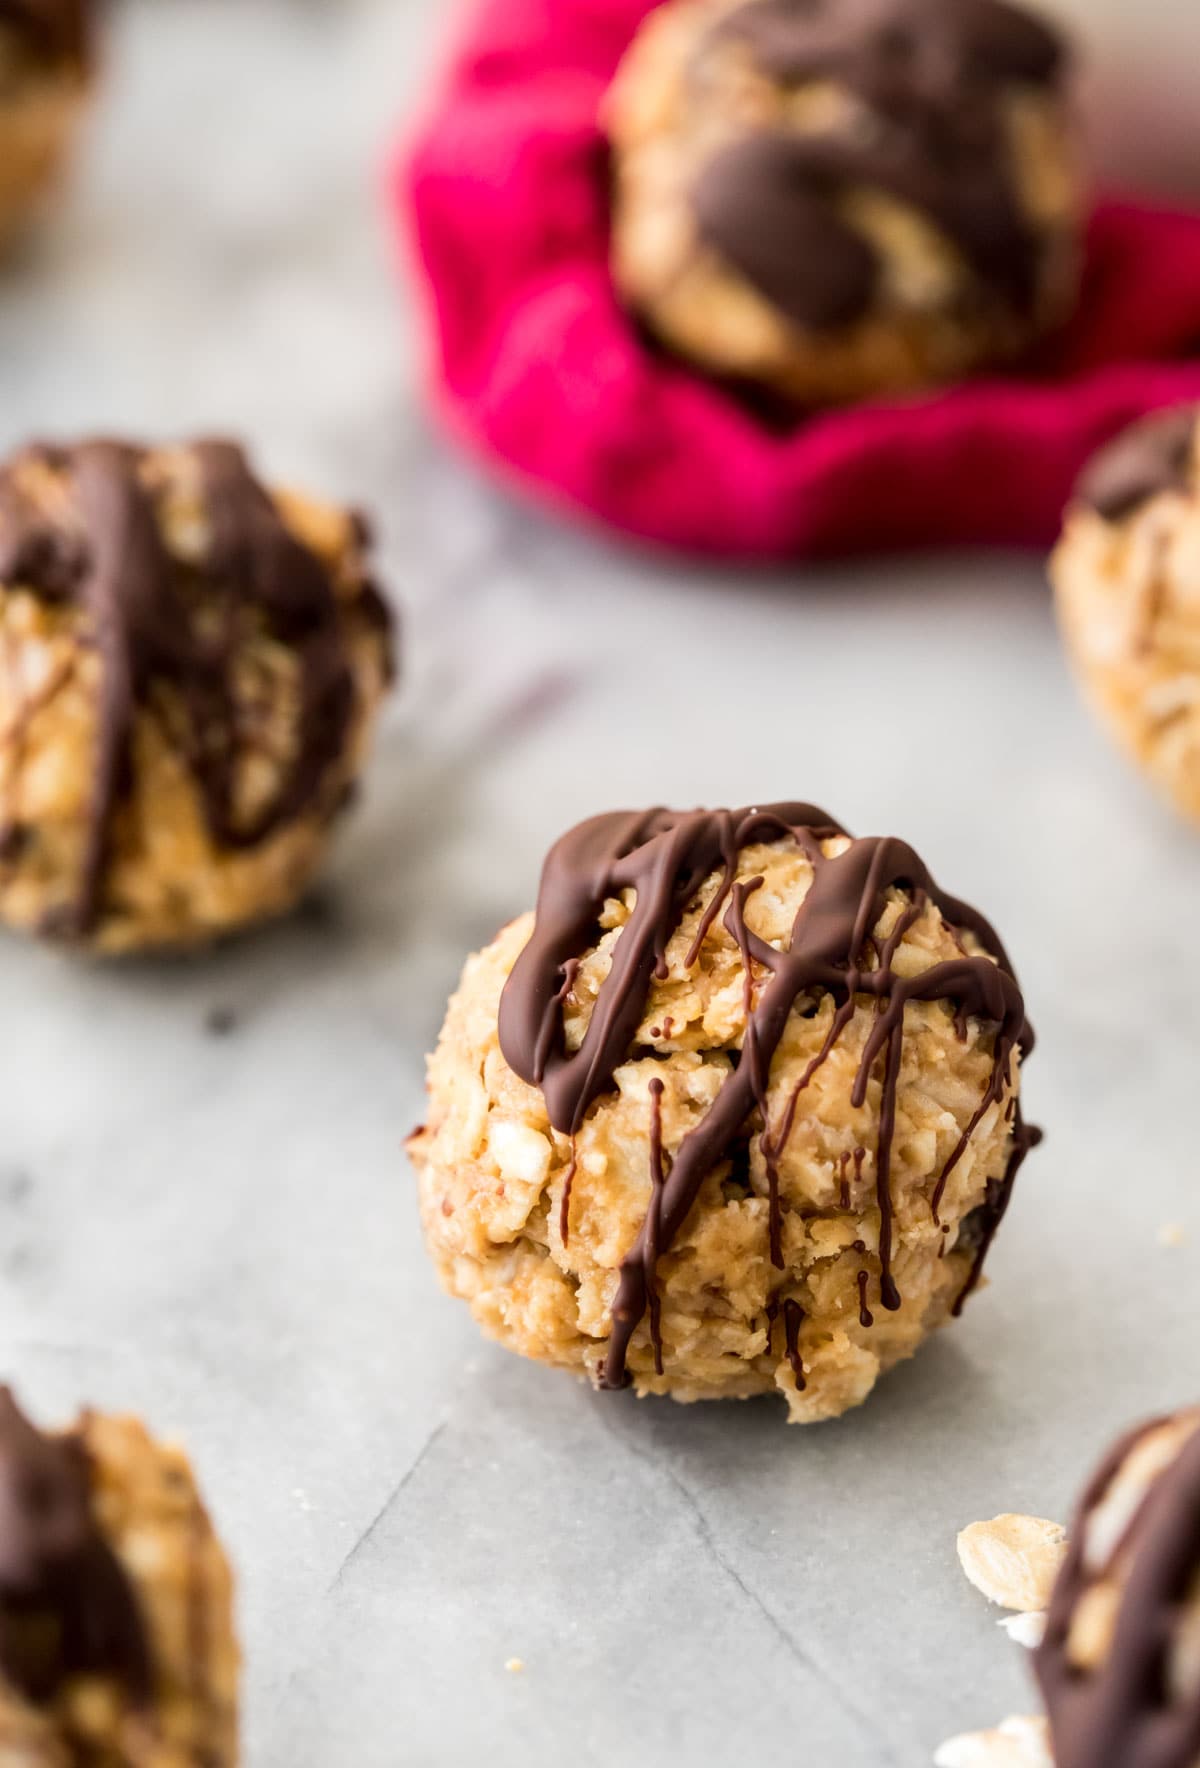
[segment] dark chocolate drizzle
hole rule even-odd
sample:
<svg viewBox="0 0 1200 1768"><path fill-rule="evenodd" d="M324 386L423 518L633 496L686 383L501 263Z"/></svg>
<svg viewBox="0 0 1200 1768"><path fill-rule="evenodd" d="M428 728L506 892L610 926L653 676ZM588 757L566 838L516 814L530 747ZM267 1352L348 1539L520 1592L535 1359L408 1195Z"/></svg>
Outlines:
<svg viewBox="0 0 1200 1768"><path fill-rule="evenodd" d="M1157 414L1133 425L1091 460L1076 486L1076 498L1110 522L1118 522L1130 516L1155 497L1166 492L1186 493L1190 488L1200 410L1193 405Z"/></svg>
<svg viewBox="0 0 1200 1768"><path fill-rule="evenodd" d="M1012 174L1000 100L1015 86L1055 87L1066 59L1060 37L1031 15L1000 0L751 0L712 27L700 55L731 42L742 44L767 76L784 87L827 80L852 93L869 117L841 129L805 134L777 128L758 129L716 153L704 166L691 194L699 232L779 310L805 328L834 329L863 318L875 299L881 267L876 247L841 214L838 200L852 187L876 188L922 212L952 240L986 289L1022 318L1036 305L1042 256L1037 233L1025 216Z"/></svg>
<svg viewBox="0 0 1200 1768"><path fill-rule="evenodd" d="M1087 1523L1132 1450L1167 1420L1159 1419L1130 1434L1109 1454L1086 1491L1070 1534L1070 1547L1051 1600L1044 1639L1033 1660L1046 1705L1057 1768L1191 1768L1200 1754L1200 1694L1183 1703L1170 1698L1167 1663L1175 1629L1200 1567L1200 1430L1187 1439L1173 1462L1155 1479L1109 1560L1128 1559L1109 1657L1094 1671L1074 1666L1067 1651L1070 1626L1080 1598L1103 1570L1087 1564Z"/></svg>
<svg viewBox="0 0 1200 1768"><path fill-rule="evenodd" d="M806 804L788 803L730 811L613 813L585 821L558 841L544 864L534 930L503 991L498 1015L501 1050L513 1071L542 1090L554 1129L573 1138L632 1048L654 977L665 975L665 948L706 878L720 874L688 956L689 967L718 915L744 956L747 1021L740 1058L704 1119L683 1140L669 1165L652 1142L652 1208L621 1270L602 1384L626 1385L629 1341L648 1311L658 1361L655 1269L682 1229L706 1176L729 1156L755 1114L768 1183L770 1257L776 1269L784 1268L778 1167L801 1093L830 1054L863 996L874 999L875 1011L851 1099L860 1108L877 1065L881 1068L882 1092L875 1171L882 1306L894 1312L902 1302L892 1274L892 1209L889 1182L905 1008L909 1002L942 1000L995 1026L992 1071L980 1105L939 1178L933 1207L987 1108L1002 1098L1012 1075L1013 1052L1031 1050L1034 1041L1010 962L993 928L979 913L938 889L918 856L902 841L886 838L858 840L834 859L823 857L821 841L846 833L822 811ZM758 938L747 926L745 904L761 880L737 881L738 855L753 843L794 840L813 864L814 877L783 951ZM627 889L636 896L578 1050L567 1051L564 1024L564 977L596 943L603 904ZM773 1059L794 1008L830 995L836 1007L823 1047L798 1080L776 1130L769 1123L767 1088ZM910 979L897 976L891 965L901 937L929 900L955 928L970 930L990 957L955 956ZM1020 1167L1038 1134L1024 1126L1014 1109L1012 1154L1005 1177L988 1185L970 1271L955 1305L957 1312L976 1284ZM913 902L881 947L871 937L892 886L912 891ZM789 1315L789 1355L801 1370ZM651 1100L657 1122L662 1092Z"/></svg>
<svg viewBox="0 0 1200 1768"><path fill-rule="evenodd" d="M334 587L322 561L293 537L236 445L220 441L195 445L212 542L202 572L181 565L166 548L152 496L140 474L143 452L121 443L97 440L69 450L32 450L68 477L79 517L79 530L67 533L23 498L13 464L0 473L0 582L19 585L49 601L76 603L86 615L86 637L103 660L95 771L80 888L70 909L45 930L67 937L86 937L102 916L114 821L130 784L136 711L168 683L183 708L182 738L213 840L228 849L251 849L319 803L327 774L342 753L356 700ZM299 742L275 795L251 816L238 816L234 802L239 763L247 745L234 679L240 645L259 627L293 649L300 664ZM386 637L389 616L377 591L367 583L358 604ZM199 630L197 609L211 621L216 607L220 627Z"/></svg>
<svg viewBox="0 0 1200 1768"><path fill-rule="evenodd" d="M153 1697L151 1649L134 1592L127 1575L100 1532L92 1514L87 1455L79 1437L50 1438L41 1434L19 1410L9 1390L0 1388L0 1676L34 1704L49 1705L67 1682L79 1676L99 1676L118 1680L134 1706L147 1706Z"/></svg>
<svg viewBox="0 0 1200 1768"><path fill-rule="evenodd" d="M803 1393L807 1385L804 1367L799 1347L800 1333L805 1315L802 1305L793 1298L786 1298L783 1304L783 1312L785 1328L785 1352L793 1373L796 1390Z"/></svg>
<svg viewBox="0 0 1200 1768"><path fill-rule="evenodd" d="M48 61L68 61L83 66L88 62L90 50L89 7L88 0L0 0L0 28L7 27L20 33L39 57Z"/></svg>

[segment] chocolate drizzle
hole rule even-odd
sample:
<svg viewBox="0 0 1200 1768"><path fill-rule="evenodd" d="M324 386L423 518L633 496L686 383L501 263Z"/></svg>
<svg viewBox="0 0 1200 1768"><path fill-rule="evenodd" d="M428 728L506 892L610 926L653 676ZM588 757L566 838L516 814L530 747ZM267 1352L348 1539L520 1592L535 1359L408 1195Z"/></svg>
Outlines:
<svg viewBox="0 0 1200 1768"><path fill-rule="evenodd" d="M799 1348L800 1333L804 1318L804 1308L793 1298L786 1298L783 1305L785 1332L785 1347L787 1358L792 1369L796 1390L803 1393L807 1385L803 1363Z"/></svg>
<svg viewBox="0 0 1200 1768"><path fill-rule="evenodd" d="M69 450L37 449L27 456L66 476L78 515L77 530L49 521L20 489L20 458L0 474L0 582L20 586L49 601L78 604L85 616L85 637L102 659L95 766L81 881L71 908L47 930L69 937L86 937L101 917L116 815L131 784L134 727L137 712L167 684L181 713L179 740L189 761L213 841L229 849L251 849L320 803L326 777L343 752L355 704L355 689L333 585L322 561L293 537L236 446L220 441L194 447L210 534L207 556L199 570L174 558L164 542L154 498L142 475L143 453L123 444L100 440ZM292 648L299 664L298 742L273 796L250 813L240 814L235 801L253 713L240 704L236 677L241 647L258 631ZM364 614L386 631L387 614L375 589L366 584L359 601Z"/></svg>
<svg viewBox="0 0 1200 1768"><path fill-rule="evenodd" d="M784 314L807 329L837 329L865 316L876 296L882 266L877 249L842 213L841 199L856 188L878 189L923 213L952 240L984 286L1022 318L1036 307L1042 256L1037 233L1023 211L1011 168L1002 101L1014 87L1055 88L1065 60L1060 38L1037 19L1002 0L751 0L713 26L700 53L732 43L743 45L762 72L784 88L828 81L858 102L844 126L808 133L761 127L717 152L704 166L691 195L699 232Z"/></svg>
<svg viewBox="0 0 1200 1768"><path fill-rule="evenodd" d="M1158 414L1133 425L1094 458L1078 482L1075 496L1107 521L1118 522L1133 514L1158 495L1170 492L1186 493L1190 490L1200 410L1190 406Z"/></svg>
<svg viewBox="0 0 1200 1768"><path fill-rule="evenodd" d="M1180 1701L1171 1697L1168 1666L1174 1635L1200 1569L1200 1429L1187 1438L1173 1462L1154 1480L1104 1569L1088 1565L1086 1525L1131 1452L1166 1420L1158 1420L1126 1437L1109 1455L1086 1492L1070 1535L1070 1547L1051 1600L1044 1640L1034 1658L1047 1709L1057 1768L1191 1768L1200 1754L1200 1692ZM1115 1631L1108 1656L1096 1670L1081 1669L1071 1661L1067 1644L1077 1605L1095 1577L1104 1575L1119 1557L1124 1563Z"/></svg>
<svg viewBox="0 0 1200 1768"><path fill-rule="evenodd" d="M660 1320L660 1301L654 1279L659 1254L662 1231L662 1205L668 1167L663 1148L662 1127L662 1100L665 1086L659 1078L653 1078L649 1084L648 1091L651 1103L650 1144L651 1195L645 1226L645 1261L649 1275L647 1287L650 1332L656 1373L663 1375L663 1349Z"/></svg>
<svg viewBox="0 0 1200 1768"><path fill-rule="evenodd" d="M109 1677L120 1683L132 1705L147 1706L152 1699L153 1677L149 1645L133 1589L123 1569L97 1527L92 1514L87 1455L80 1439L43 1437L21 1413L8 1389L0 1389L0 1676L34 1704L49 1705L68 1681L81 1676Z"/></svg>
<svg viewBox="0 0 1200 1768"><path fill-rule="evenodd" d="M878 1068L882 1086L875 1171L882 1306L894 1312L902 1302L892 1274L891 1157L906 1005L940 999L995 1026L992 1070L978 1109L938 1179L937 1199L987 1108L1001 1100L1012 1079L1013 1053L1033 1048L1022 998L1003 947L986 919L938 889L914 850L894 838L858 839L834 859L823 856L821 841L845 832L820 810L797 802L729 811L613 813L582 823L556 843L544 865L534 930L503 991L499 1014L500 1047L512 1070L542 1090L554 1129L573 1138L630 1053L655 977L666 977L666 947L706 877L719 875L686 961L696 962L703 934L719 917L742 953L747 1020L740 1058L703 1120L684 1138L669 1165L651 1135L652 1195L646 1222L622 1266L603 1381L609 1387L625 1386L630 1339L648 1311L658 1360L655 1266L680 1233L706 1176L727 1159L756 1113L769 1193L769 1251L774 1268L784 1269L778 1168L801 1093L830 1054L865 996L875 1007L851 1095L858 1109ZM793 840L813 865L813 879L783 951L756 936L746 922L746 903L762 880L737 881L738 854L755 843ZM612 948L611 964L577 1051L567 1050L563 1013L564 977L596 943L603 904L629 889L634 907ZM801 1075L775 1130L769 1122L767 1091L771 1065L794 1008L815 1006L827 994L835 1006L823 1047ZM902 936L930 901L954 927L971 932L990 956L959 955L910 978L897 975L892 964ZM1036 1138L1015 1109L1011 1160L1003 1180L991 1182L980 1210L974 1258L955 1311L976 1284L1024 1155ZM892 887L907 889L914 898L881 947L871 937ZM661 1081L652 1082L653 1121L660 1122Z"/></svg>

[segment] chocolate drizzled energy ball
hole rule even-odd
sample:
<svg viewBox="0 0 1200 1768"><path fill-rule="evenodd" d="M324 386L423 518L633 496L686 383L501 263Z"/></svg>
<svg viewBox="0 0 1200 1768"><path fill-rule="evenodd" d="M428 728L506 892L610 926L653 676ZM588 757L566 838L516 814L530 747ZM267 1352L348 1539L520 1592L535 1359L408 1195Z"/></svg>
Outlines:
<svg viewBox="0 0 1200 1768"><path fill-rule="evenodd" d="M1070 1547L1051 1596L1043 1640L1033 1657L1047 1718L1011 1719L997 1730L954 1739L937 1753L938 1768L1195 1768L1200 1761L1200 1409L1192 1408L1141 1427L1117 1443L1087 1488L1070 1531Z"/></svg>
<svg viewBox="0 0 1200 1768"><path fill-rule="evenodd" d="M613 265L618 289L665 342L716 374L755 382L804 403L838 402L947 381L1020 353L1069 314L1077 293L1082 191L1066 97L1066 56L1058 36L1035 16L1003 0L671 0L648 16L609 95L608 122L615 158Z"/></svg>
<svg viewBox="0 0 1200 1768"><path fill-rule="evenodd" d="M85 1414L70 1432L45 1436L29 1422L7 1390L0 1389L0 1761L15 1768L236 1768L238 1652L233 1633L231 1574L182 1452L156 1444L136 1420Z"/></svg>
<svg viewBox="0 0 1200 1768"><path fill-rule="evenodd" d="M27 215L35 202L55 180L72 143L84 106L91 74L90 0L0 0L0 249Z"/></svg>
<svg viewBox="0 0 1200 1768"><path fill-rule="evenodd" d="M1191 407L1159 415L1136 425L1097 457L1081 480L1051 567L1061 628L1072 663L1089 700L1121 744L1159 789L1185 816L1200 822L1200 457L1197 446L1200 412Z"/></svg>
<svg viewBox="0 0 1200 1768"><path fill-rule="evenodd" d="M1192 1409L1141 1428L1116 1446L1088 1488L1071 1533L1071 1549L1052 1598L1044 1641L1034 1658L1047 1709L1056 1768L1193 1768L1200 1759L1200 1410Z"/></svg>
<svg viewBox="0 0 1200 1768"><path fill-rule="evenodd" d="M30 448L0 469L0 917L15 926L107 951L199 943L294 905L323 855L332 820L354 786L391 668L390 621L366 566L366 529L358 516L263 489L235 445L211 441L173 450L143 450L110 441L69 448Z"/></svg>
<svg viewBox="0 0 1200 1768"><path fill-rule="evenodd" d="M1033 1045L1019 989L998 938L983 917L938 889L911 847L892 839L853 840L823 812L799 803L735 811L622 813L597 817L566 834L546 859L536 915L521 917L467 965L430 1066L430 1122L411 1139L427 1242L445 1287L469 1301L480 1326L513 1350L594 1378L596 1383L694 1399L783 1391L795 1421L826 1419L865 1399L878 1376L960 1308L976 1284L1033 1134L1022 1125L1017 1096L1021 1058Z"/></svg>

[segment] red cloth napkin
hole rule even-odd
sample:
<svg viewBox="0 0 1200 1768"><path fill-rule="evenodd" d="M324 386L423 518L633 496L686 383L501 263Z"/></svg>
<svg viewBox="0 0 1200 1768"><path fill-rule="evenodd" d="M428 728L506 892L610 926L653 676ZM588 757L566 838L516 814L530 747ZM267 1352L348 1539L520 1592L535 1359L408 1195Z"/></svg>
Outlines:
<svg viewBox="0 0 1200 1768"><path fill-rule="evenodd" d="M973 543L1043 546L1052 541L1074 479L1091 452L1137 415L1200 395L1200 217L1109 201L1090 225L1084 300L1072 330L1038 372L982 378L936 394L812 415L780 430L691 369L650 349L615 298L607 268L607 171L598 107L625 47L654 0L483 0L437 92L426 122L396 162L394 205L423 269L433 341L432 392L439 409L465 443L553 502L638 537L691 551L759 558L836 555Z"/></svg>

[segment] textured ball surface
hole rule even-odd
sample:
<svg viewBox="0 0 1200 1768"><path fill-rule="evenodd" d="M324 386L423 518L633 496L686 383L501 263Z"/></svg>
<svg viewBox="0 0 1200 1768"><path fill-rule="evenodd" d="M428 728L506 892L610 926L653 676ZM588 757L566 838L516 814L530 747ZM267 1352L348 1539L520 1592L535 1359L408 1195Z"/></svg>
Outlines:
<svg viewBox="0 0 1200 1768"><path fill-rule="evenodd" d="M1076 674L1101 720L1165 798L1190 819L1200 822L1200 476L1197 453L1198 411L1188 407L1142 421L1098 457L1083 478L1051 566L1061 631Z"/></svg>
<svg viewBox="0 0 1200 1768"><path fill-rule="evenodd" d="M1030 1040L1018 991L993 933L971 911L940 894L903 843L853 841L808 806L746 812L594 819L563 839L547 861L537 917L523 916L468 963L429 1068L429 1123L411 1140L427 1243L445 1288L468 1301L484 1331L517 1352L616 1385L688 1400L783 1392L795 1421L829 1418L864 1400L879 1377L949 1317L975 1283L1029 1139L1016 1106L1021 1049ZM563 938L565 902L579 912Z"/></svg>

